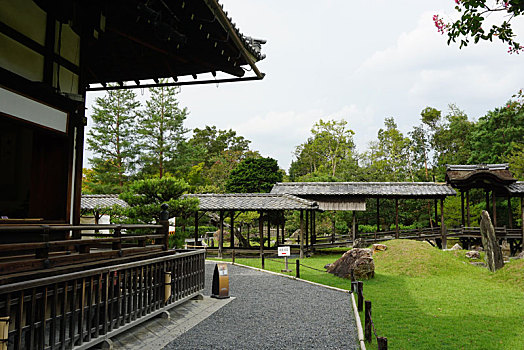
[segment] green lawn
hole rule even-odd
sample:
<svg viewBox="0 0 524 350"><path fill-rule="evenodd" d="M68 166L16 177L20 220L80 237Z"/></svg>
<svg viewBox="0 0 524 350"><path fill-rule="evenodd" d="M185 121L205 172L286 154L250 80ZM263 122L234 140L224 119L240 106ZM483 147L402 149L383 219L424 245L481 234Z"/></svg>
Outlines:
<svg viewBox="0 0 524 350"><path fill-rule="evenodd" d="M464 256L465 252L441 251L423 242L397 240L385 242L389 250L375 254L376 275L374 279L364 282L364 294L366 299L372 301L373 317L379 336L387 336L390 349L524 349L524 260L514 261L495 273L491 273L486 269L470 265ZM324 284L346 289L350 288L350 281L324 273L301 266L301 278ZM326 264L335 261L341 254L319 255L302 260L302 264L321 269ZM283 263L266 260L266 269L279 272L283 267ZM260 259L236 259L236 262L260 268ZM295 269L293 258L290 262L290 269ZM367 346L371 349L376 348L376 342Z"/></svg>

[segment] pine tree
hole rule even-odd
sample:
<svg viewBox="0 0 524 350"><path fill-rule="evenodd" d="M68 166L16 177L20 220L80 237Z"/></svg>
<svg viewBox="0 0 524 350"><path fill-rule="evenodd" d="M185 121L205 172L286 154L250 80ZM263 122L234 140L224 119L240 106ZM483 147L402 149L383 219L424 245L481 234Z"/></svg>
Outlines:
<svg viewBox="0 0 524 350"><path fill-rule="evenodd" d="M131 90L110 90L104 97L96 98L92 119L94 124L88 134L87 142L89 148L93 153L93 157L89 159L94 171L93 176L101 186L93 191L104 193L111 192L120 192L129 175L133 172L136 159L137 151L134 133L136 110L141 104L135 100L137 95Z"/></svg>
<svg viewBox="0 0 524 350"><path fill-rule="evenodd" d="M180 164L176 163L179 159L177 150L181 147L185 140L184 134L188 131L183 127L183 123L188 113L186 108L180 108L179 103L176 97L180 90L179 88L162 86L157 88L150 88L151 97L146 103L146 107L144 111L140 113L137 132L140 138L140 152L139 161L143 172L146 173L157 175L161 178L165 175L167 169L173 170Z"/></svg>

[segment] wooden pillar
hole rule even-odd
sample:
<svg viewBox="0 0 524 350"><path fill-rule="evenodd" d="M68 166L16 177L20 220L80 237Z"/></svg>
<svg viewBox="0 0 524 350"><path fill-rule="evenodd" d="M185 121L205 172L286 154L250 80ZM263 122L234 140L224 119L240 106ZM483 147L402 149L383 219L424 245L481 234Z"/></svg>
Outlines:
<svg viewBox="0 0 524 350"><path fill-rule="evenodd" d="M464 202L464 192L462 189L460 193L461 195L461 212L462 222L461 220L462 226L465 226L465 219Z"/></svg>
<svg viewBox="0 0 524 350"><path fill-rule="evenodd" d="M356 211L353 211L352 224L352 234L353 242L355 242L356 238Z"/></svg>
<svg viewBox="0 0 524 350"><path fill-rule="evenodd" d="M283 211L282 216L282 244L285 244L285 216Z"/></svg>
<svg viewBox="0 0 524 350"><path fill-rule="evenodd" d="M439 222L438 215L438 203L436 198L434 201L434 207L435 223L439 224L437 223Z"/></svg>
<svg viewBox="0 0 524 350"><path fill-rule="evenodd" d="M312 230L311 243L312 245L316 244L316 211L312 211L311 216L311 232Z"/></svg>
<svg viewBox="0 0 524 350"><path fill-rule="evenodd" d="M331 243L333 243L335 242L336 228L336 213L337 212L333 211L332 224L332 230Z"/></svg>
<svg viewBox="0 0 524 350"><path fill-rule="evenodd" d="M194 236L195 242L194 244L195 246L199 246L200 244L198 240L199 236L198 230L199 222L199 213L197 210L195 213Z"/></svg>
<svg viewBox="0 0 524 350"><path fill-rule="evenodd" d="M467 190L466 193L466 223L468 227L471 227L470 220L470 203L469 190Z"/></svg>
<svg viewBox="0 0 524 350"><path fill-rule="evenodd" d="M303 259L304 257L304 217L303 210L300 210L300 259Z"/></svg>
<svg viewBox="0 0 524 350"><path fill-rule="evenodd" d="M398 198L395 198L395 225L396 229L395 234L395 238L397 239L399 238L399 234L398 211Z"/></svg>
<svg viewBox="0 0 524 350"><path fill-rule="evenodd" d="M492 201L493 219L493 223L494 227L497 227L497 219L496 202L496 195L494 190L492 190Z"/></svg>
<svg viewBox="0 0 524 350"><path fill-rule="evenodd" d="M377 224L377 232L380 232L380 200L381 199L377 198L377 210L376 214L377 214L376 220Z"/></svg>
<svg viewBox="0 0 524 350"><path fill-rule="evenodd" d="M223 238L224 226L223 222L224 218L224 211L222 210L220 210L219 215L220 213L219 220L219 242L218 258L221 259L223 258Z"/></svg>
<svg viewBox="0 0 524 350"><path fill-rule="evenodd" d="M264 237L263 230L263 213L261 210L259 213L259 225L260 249L260 254L261 258L264 252L263 241L263 235Z"/></svg>
<svg viewBox="0 0 524 350"><path fill-rule="evenodd" d="M511 196L508 196L507 200L508 216L508 220L509 228L512 229L513 229L512 213L511 202Z"/></svg>
<svg viewBox="0 0 524 350"><path fill-rule="evenodd" d="M230 245L231 249L234 249L235 245L234 225L234 216L235 212L232 210L230 213Z"/></svg>
<svg viewBox="0 0 524 350"><path fill-rule="evenodd" d="M310 219L310 214L309 210L306 210L305 213L305 243L306 249L308 249L309 243Z"/></svg>
<svg viewBox="0 0 524 350"><path fill-rule="evenodd" d="M447 241L446 230L444 222L444 200L442 197L440 200L441 218L440 216L441 225L442 245L442 249L447 249Z"/></svg>
<svg viewBox="0 0 524 350"><path fill-rule="evenodd" d="M275 246L277 247L279 246L280 238L280 220L280 216L278 211L277 213L276 230L276 239Z"/></svg>
<svg viewBox="0 0 524 350"><path fill-rule="evenodd" d="M271 242L270 244L271 235L270 231L271 227L270 222L270 216L268 211L267 218L267 248L271 248L270 247Z"/></svg>

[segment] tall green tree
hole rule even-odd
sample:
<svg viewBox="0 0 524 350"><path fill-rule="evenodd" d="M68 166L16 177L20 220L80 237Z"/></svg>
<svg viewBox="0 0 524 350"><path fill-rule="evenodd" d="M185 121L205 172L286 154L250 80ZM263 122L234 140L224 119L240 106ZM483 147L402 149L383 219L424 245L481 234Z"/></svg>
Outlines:
<svg viewBox="0 0 524 350"><path fill-rule="evenodd" d="M304 143L296 147L295 155L298 159L291 164L290 173L292 178L305 175L308 173L315 173L319 176L327 175L336 178L341 178L347 172L356 167L355 146L353 139L354 131L348 128L346 120L329 120L325 121L321 119L312 127L311 132L312 136Z"/></svg>
<svg viewBox="0 0 524 350"><path fill-rule="evenodd" d="M410 140L401 133L397 126L393 118L386 118L384 122L385 128L379 129L376 141L371 142L367 157L369 166L374 170L374 179L386 181L404 181L412 178L411 166L410 162L409 153Z"/></svg>
<svg viewBox="0 0 524 350"><path fill-rule="evenodd" d="M136 99L135 93L131 90L109 90L106 95L95 99L94 112L91 116L94 124L88 134L87 143L89 148L93 153L93 157L89 159L94 171L95 183L102 184L93 190L99 192L110 192L115 193L120 192L127 179L134 170L138 150L136 145L135 128L136 111L140 104Z"/></svg>
<svg viewBox="0 0 524 350"><path fill-rule="evenodd" d="M472 131L472 150L470 162L475 163L499 163L507 160L510 156L524 140L524 109L519 101L510 101L503 107L497 108L489 112L478 120Z"/></svg>
<svg viewBox="0 0 524 350"><path fill-rule="evenodd" d="M180 148L185 140L184 134L189 131L182 126L188 114L187 108L180 108L177 98L180 89L176 87L171 87L162 86L154 88L150 88L151 97L146 103L145 110L139 114L137 132L140 137L140 162L143 172L163 177L167 169L174 169L179 163Z"/></svg>
<svg viewBox="0 0 524 350"><path fill-rule="evenodd" d="M233 193L249 193L270 192L270 191L275 183L283 180L283 172L279 169L277 161L272 158L268 157L266 158L250 158L242 160L232 171L226 184L226 191Z"/></svg>
<svg viewBox="0 0 524 350"><path fill-rule="evenodd" d="M193 131L193 135L189 141L189 145L202 149L205 153L204 160L207 166L211 166L216 157L220 157L224 151L233 151L243 153L249 151L249 147L250 141L239 135L233 129L225 130L216 129L216 126L207 126L203 129L195 128Z"/></svg>

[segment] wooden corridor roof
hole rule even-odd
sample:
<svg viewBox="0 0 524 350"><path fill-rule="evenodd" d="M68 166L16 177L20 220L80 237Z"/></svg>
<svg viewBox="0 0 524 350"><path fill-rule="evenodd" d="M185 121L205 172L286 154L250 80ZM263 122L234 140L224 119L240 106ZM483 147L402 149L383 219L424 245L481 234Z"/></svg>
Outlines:
<svg viewBox="0 0 524 350"><path fill-rule="evenodd" d="M126 202L120 199L117 194L83 194L81 198L81 210L93 210L103 208L109 208L115 206L113 205L118 205L124 207L128 206Z"/></svg>
<svg viewBox="0 0 524 350"><path fill-rule="evenodd" d="M283 210L315 210L319 208L316 202L300 198L292 195L282 194L260 193L243 193L241 194L190 194L185 196L199 199L199 210L206 210L213 211L224 210L253 211L260 210L264 211Z"/></svg>
<svg viewBox="0 0 524 350"><path fill-rule="evenodd" d="M456 195L456 192L448 185L444 183L416 182L288 182L275 184L271 192L274 194L289 194L306 197L313 196L329 196L333 197L337 196L375 198L441 198Z"/></svg>

